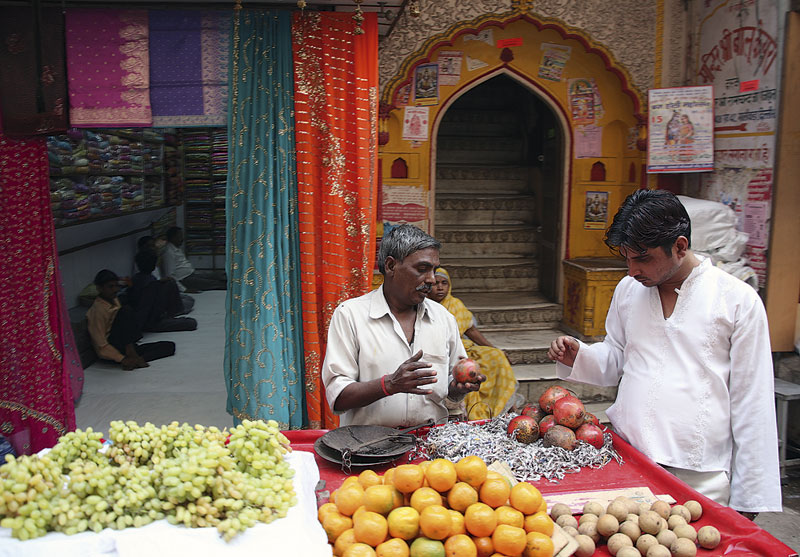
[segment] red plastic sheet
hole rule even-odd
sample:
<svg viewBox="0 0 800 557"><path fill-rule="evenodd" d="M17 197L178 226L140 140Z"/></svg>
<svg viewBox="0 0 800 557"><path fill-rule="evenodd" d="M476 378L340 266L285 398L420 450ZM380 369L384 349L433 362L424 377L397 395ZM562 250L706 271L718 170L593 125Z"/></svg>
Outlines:
<svg viewBox="0 0 800 557"><path fill-rule="evenodd" d="M691 524L697 529L706 525L714 525L721 532L721 544L713 550L698 549L697 556L764 557L791 557L799 554L732 509L722 506L698 493L686 484L666 471L614 434L613 440L614 447L623 459L623 466L613 462L600 469L583 469L580 473L570 474L563 480L557 483L544 480L532 483L544 494L566 493L646 486L655 494L669 494L680 503L693 498L703 505L704 513L700 520ZM315 454L321 477L326 483L325 490L332 491L338 488L347 476L338 465L327 461ZM293 449L314 452L314 442L328 430L295 430L283 432L291 442ZM405 458L399 458L395 463L374 467L375 472L381 474L391 467L405 462ZM609 556L607 549L605 545L597 548L594 556ZM352 473L357 474L364 468L357 468Z"/></svg>

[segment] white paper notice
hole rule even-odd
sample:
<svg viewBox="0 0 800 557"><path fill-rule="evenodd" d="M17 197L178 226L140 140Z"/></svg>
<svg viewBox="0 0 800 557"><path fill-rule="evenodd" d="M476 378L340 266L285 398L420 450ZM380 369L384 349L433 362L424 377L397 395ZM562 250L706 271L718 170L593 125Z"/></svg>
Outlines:
<svg viewBox="0 0 800 557"><path fill-rule="evenodd" d="M427 141L429 136L429 107L414 107L408 106L404 108L403 133L403 139L413 141Z"/></svg>

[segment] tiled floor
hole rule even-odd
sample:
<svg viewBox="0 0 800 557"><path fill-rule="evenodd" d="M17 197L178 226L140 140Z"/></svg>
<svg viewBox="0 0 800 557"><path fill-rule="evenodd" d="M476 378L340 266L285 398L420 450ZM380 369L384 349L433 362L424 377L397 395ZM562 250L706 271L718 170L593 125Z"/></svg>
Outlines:
<svg viewBox="0 0 800 557"><path fill-rule="evenodd" d="M84 429L88 427L106 431L111 420L135 420L141 423L149 421L157 425L175 421L223 427L232 425L232 417L225 411L226 395L223 374L225 291L212 291L196 294L196 306L191 316L198 320L198 330L190 332L148 334L143 341L170 340L176 342L176 356L152 362L149 368L132 371L122 371L119 366L97 362L85 370L84 392L76 411L78 427ZM755 520L760 526L785 543L796 550L800 549L800 471L796 471L784 489L784 513L763 513Z"/></svg>

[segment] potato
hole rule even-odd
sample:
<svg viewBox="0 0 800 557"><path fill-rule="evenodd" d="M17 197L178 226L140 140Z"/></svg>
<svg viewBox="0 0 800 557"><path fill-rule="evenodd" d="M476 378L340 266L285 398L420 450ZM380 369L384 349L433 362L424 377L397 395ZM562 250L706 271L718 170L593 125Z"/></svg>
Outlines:
<svg viewBox="0 0 800 557"><path fill-rule="evenodd" d="M678 539L677 535L670 529L660 531L656 537L658 542L666 547L670 547L676 539Z"/></svg>
<svg viewBox="0 0 800 557"><path fill-rule="evenodd" d="M583 524L585 522L595 522L598 520L599 516L591 513L587 513L582 515L578 521L579 524Z"/></svg>
<svg viewBox="0 0 800 557"><path fill-rule="evenodd" d="M628 507L627 502L618 498L610 503L607 509L606 513L613 516L620 522L624 521L628 513Z"/></svg>
<svg viewBox="0 0 800 557"><path fill-rule="evenodd" d="M642 534L638 539L636 543L636 548L640 551L641 555L646 555L650 547L654 546L659 545L657 540L655 536L648 534Z"/></svg>
<svg viewBox="0 0 800 557"><path fill-rule="evenodd" d="M701 547L708 549L714 549L719 545L721 538L719 531L714 526L703 526L698 532L698 541Z"/></svg>
<svg viewBox="0 0 800 557"><path fill-rule="evenodd" d="M685 524L682 524L673 529L673 531L678 538L685 538L689 539L694 543L697 539L697 531L691 525Z"/></svg>
<svg viewBox="0 0 800 557"><path fill-rule="evenodd" d="M691 514L685 506L681 505L674 505L670 511L670 516L678 514L684 518L688 524L691 520Z"/></svg>
<svg viewBox="0 0 800 557"><path fill-rule="evenodd" d="M684 538L678 538L670 545L670 551L674 557L695 557L697 553L697 549L695 545L691 540Z"/></svg>
<svg viewBox="0 0 800 557"><path fill-rule="evenodd" d="M660 545L661 544L656 544L649 548L646 554L646 557L672 557L670 550L664 546Z"/></svg>
<svg viewBox="0 0 800 557"><path fill-rule="evenodd" d="M686 507L689 511L691 515L691 522L698 520L702 515L703 509L700 503L694 500L689 500L684 503L684 507Z"/></svg>
<svg viewBox="0 0 800 557"><path fill-rule="evenodd" d="M626 517L626 521L632 522L636 524L638 527L639 519L639 515L637 514L629 513Z"/></svg>
<svg viewBox="0 0 800 557"><path fill-rule="evenodd" d="M667 520L663 519L664 518L659 517L659 532L661 531L668 530L669 528Z"/></svg>
<svg viewBox="0 0 800 557"><path fill-rule="evenodd" d="M641 534L641 531L637 523L627 520L620 524L619 532L625 535L630 538L632 542L636 542Z"/></svg>
<svg viewBox="0 0 800 557"><path fill-rule="evenodd" d="M634 547L624 547L620 549L616 555L616 557L641 557L641 553Z"/></svg>
<svg viewBox="0 0 800 557"><path fill-rule="evenodd" d="M668 520L668 525L670 529L673 529L679 525L686 525L687 523L683 516L678 514L674 515L671 515Z"/></svg>
<svg viewBox="0 0 800 557"><path fill-rule="evenodd" d="M574 538L579 544L578 548L575 552L575 557L591 557L594 553L596 548L594 540L590 537L586 535L580 534Z"/></svg>
<svg viewBox="0 0 800 557"><path fill-rule="evenodd" d="M598 518L597 525L597 531L600 535L608 538L619 531L619 522L615 516L610 514L604 514Z"/></svg>
<svg viewBox="0 0 800 557"><path fill-rule="evenodd" d="M575 517L570 514L564 514L559 516L556 522L560 527L571 526L577 529L578 525L578 521Z"/></svg>
<svg viewBox="0 0 800 557"><path fill-rule="evenodd" d="M590 501L585 504L582 510L583 514L592 514L598 516L605 514L605 508L602 504L597 501Z"/></svg>
<svg viewBox="0 0 800 557"><path fill-rule="evenodd" d="M649 510L639 515L639 526L642 532L649 534L656 535L661 530L660 525L661 527L660 521L664 520L654 511Z"/></svg>
<svg viewBox="0 0 800 557"><path fill-rule="evenodd" d="M562 528L563 531L573 537L575 537L579 535L579 533L577 529L571 526L567 526Z"/></svg>
<svg viewBox="0 0 800 557"><path fill-rule="evenodd" d="M650 506L652 506L648 503L643 502L639 504L639 508L638 513L640 515L646 511L650 510Z"/></svg>
<svg viewBox="0 0 800 557"><path fill-rule="evenodd" d="M670 515L670 508L669 504L662 500L658 500L651 505L650 510L651 510L659 514L662 518L667 519Z"/></svg>
<svg viewBox="0 0 800 557"><path fill-rule="evenodd" d="M612 555L616 555L622 547L633 547L633 543L629 537L624 534L620 533L616 533L609 538L607 542L608 550Z"/></svg>
<svg viewBox="0 0 800 557"><path fill-rule="evenodd" d="M596 543L599 541L601 536L597 530L597 522L592 522L590 521L578 526L578 531L580 534L589 536Z"/></svg>
<svg viewBox="0 0 800 557"><path fill-rule="evenodd" d="M556 503L551 509L550 514L551 518L555 521L559 518L558 517L566 514L571 516L572 514L570 507L565 504L561 503Z"/></svg>

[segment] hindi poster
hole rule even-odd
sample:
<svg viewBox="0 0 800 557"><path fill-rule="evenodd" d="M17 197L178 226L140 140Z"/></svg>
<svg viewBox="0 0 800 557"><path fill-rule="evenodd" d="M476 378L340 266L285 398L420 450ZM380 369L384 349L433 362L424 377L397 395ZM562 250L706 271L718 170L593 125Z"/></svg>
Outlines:
<svg viewBox="0 0 800 557"><path fill-rule="evenodd" d="M595 88L593 83L590 79L580 78L575 79L570 79L568 87L570 107L573 123L578 125L595 124Z"/></svg>
<svg viewBox="0 0 800 557"><path fill-rule="evenodd" d="M596 158L602 156L602 128L594 125L580 125L575 127L574 139L575 158Z"/></svg>
<svg viewBox="0 0 800 557"><path fill-rule="evenodd" d="M563 45L548 43L543 43L540 48L544 51L540 63L538 73L538 77L557 82L561 81L564 68L571 55L571 47Z"/></svg>
<svg viewBox="0 0 800 557"><path fill-rule="evenodd" d="M584 228L591 230L605 230L607 226L608 214L608 191L586 191L585 206Z"/></svg>
<svg viewBox="0 0 800 557"><path fill-rule="evenodd" d="M462 51L441 51L438 58L439 80L439 85L457 85L461 78L461 72L463 57Z"/></svg>
<svg viewBox="0 0 800 557"><path fill-rule="evenodd" d="M713 89L710 85L696 87L680 87L649 90L648 98L649 123L648 128L648 173L685 172L704 172L713 170L714 162L714 150Z"/></svg>
<svg viewBox="0 0 800 557"><path fill-rule="evenodd" d="M430 105L438 104L438 98L439 94L438 71L439 67L437 63L421 64L415 68L413 82L414 98L417 104Z"/></svg>
<svg viewBox="0 0 800 557"><path fill-rule="evenodd" d="M415 141L427 141L429 137L429 107L420 107L406 106L404 109L403 132L402 140Z"/></svg>

